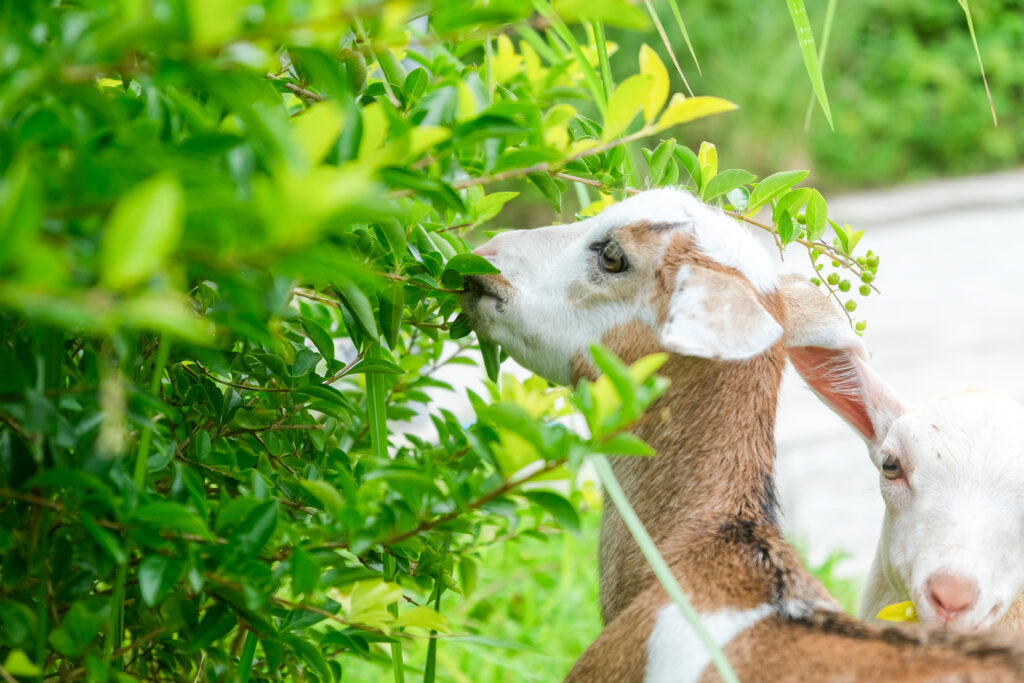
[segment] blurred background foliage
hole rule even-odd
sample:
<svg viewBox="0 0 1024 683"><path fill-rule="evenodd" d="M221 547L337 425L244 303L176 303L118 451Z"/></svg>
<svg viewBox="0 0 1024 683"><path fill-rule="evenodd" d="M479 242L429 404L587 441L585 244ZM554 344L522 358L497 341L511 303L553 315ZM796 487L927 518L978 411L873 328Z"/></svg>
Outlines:
<svg viewBox="0 0 1024 683"><path fill-rule="evenodd" d="M839 8L826 69L837 133L828 133L816 108L809 138L801 130L811 91L784 8L693 2L682 8L705 76L690 79L698 94L731 97L743 111L702 121L733 106L715 97L686 98L644 7L624 1L334 2L315 0L2 0L0 7L0 667L18 680L405 680L548 680L561 677L599 629L595 596L597 493L575 475L586 456L597 453L644 454L647 448L623 431L665 386L649 374L605 362L616 379L568 391L535 379L497 378L501 350L473 338L457 315L464 276L491 268L468 251L485 227L520 227L590 213L646 185L684 185L737 216L764 205L779 243L799 242L871 283L878 258L855 253L861 233L831 221L821 194L799 185L807 172L769 173L813 161L836 187L1008 164L1010 143L976 141L987 135L1012 135L1020 66L995 47L1019 41L1019 16L978 7L977 23L1002 124L991 130L961 15L928 2ZM468 394L447 372L460 368L493 381ZM880 63L869 68L857 55L863 49ZM929 47L932 34L957 45ZM689 73L682 43L673 49Z"/></svg>
<svg viewBox="0 0 1024 683"><path fill-rule="evenodd" d="M741 123L729 118L709 119L688 128L687 145L698 139L715 140L727 165L739 165L761 174L777 168L811 168L818 183L832 191L894 184L930 178L990 171L1019 165L1024 157L1024 64L1019 57L1024 41L1024 5L1018 0L996 0L969 3L999 123L994 125L963 10L955 0L871 0L837 3L823 71L836 129L832 132L819 109L812 112L809 131L804 126L811 93L789 16L772 3L752 3L741 0L694 0L679 4L701 69L699 74L679 33L673 30L668 2L655 2L691 87L698 94L715 94L738 104L743 112ZM807 0L806 5L820 47L828 0ZM631 32L611 31L608 36L629 53L647 38ZM669 68L675 90L684 86L673 68Z"/></svg>

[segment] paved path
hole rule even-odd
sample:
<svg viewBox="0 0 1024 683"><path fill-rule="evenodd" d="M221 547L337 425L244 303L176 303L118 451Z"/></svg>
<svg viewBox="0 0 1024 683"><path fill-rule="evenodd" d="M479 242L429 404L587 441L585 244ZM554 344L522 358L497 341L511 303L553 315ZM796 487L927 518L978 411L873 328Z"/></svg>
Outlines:
<svg viewBox="0 0 1024 683"><path fill-rule="evenodd" d="M870 297L857 312L869 321L865 341L872 355L872 366L909 400L921 400L956 389L974 386L1000 390L1024 402L1024 263L1024 171L845 196L829 203L833 215L866 231L863 242L881 256L878 284L884 295ZM779 456L777 471L787 530L793 538L806 540L812 561L821 561L830 551L844 549L852 554L840 572L862 579L873 557L883 510L875 473L862 442L848 427L821 405L790 369L784 384L777 429Z"/></svg>

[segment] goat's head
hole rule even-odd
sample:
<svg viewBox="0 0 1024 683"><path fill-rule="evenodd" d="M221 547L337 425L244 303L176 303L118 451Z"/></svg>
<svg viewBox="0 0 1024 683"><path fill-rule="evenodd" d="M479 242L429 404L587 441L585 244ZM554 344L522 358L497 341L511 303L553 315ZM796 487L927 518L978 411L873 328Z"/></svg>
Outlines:
<svg viewBox="0 0 1024 683"><path fill-rule="evenodd" d="M500 234L475 251L495 264L501 274L469 277L464 305L479 336L500 343L515 360L551 381L564 384L594 373L587 349L599 341L628 361L658 350L717 360L746 360L767 351L781 338L782 328L759 301L759 296L775 291L777 279L771 258L745 229L684 191L663 189L641 193L607 209L598 216L577 223Z"/></svg>
<svg viewBox="0 0 1024 683"><path fill-rule="evenodd" d="M805 280L785 278L782 286L788 309L787 349L794 366L820 398L864 437L871 459L879 472L880 489L886 508L880 559L885 576L896 591L912 598L922 622L965 629L989 627L999 622L1024 587L1024 445L1024 407L1001 395L976 391L954 393L923 404L909 405L865 363L866 355L861 342L835 307Z"/></svg>

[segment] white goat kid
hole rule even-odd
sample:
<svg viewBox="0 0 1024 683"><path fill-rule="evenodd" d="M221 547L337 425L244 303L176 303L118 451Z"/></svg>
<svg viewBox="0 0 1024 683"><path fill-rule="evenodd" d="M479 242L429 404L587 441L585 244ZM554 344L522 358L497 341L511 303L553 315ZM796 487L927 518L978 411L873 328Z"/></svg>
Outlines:
<svg viewBox="0 0 1024 683"><path fill-rule="evenodd" d="M911 599L922 623L975 630L995 625L1024 630L1021 605L1013 603L1024 590L1024 407L1007 397L983 391L958 391L918 405L910 405L867 366L865 349L843 315L803 278L787 279L783 288L789 300L800 299L803 310L817 309L818 315L799 322L791 321L788 342L798 346L789 353L795 367L821 399L849 423L866 441L872 462L879 471L880 489L886 508L880 540L861 604L861 618L872 618L885 606ZM826 336L838 350L827 352L813 347L813 334Z"/></svg>
<svg viewBox="0 0 1024 683"><path fill-rule="evenodd" d="M596 375L587 346L599 341L629 362L659 349L671 352L662 372L672 384L635 430L660 454L652 458L614 458L611 465L640 518L742 680L881 680L886 679L1024 681L1024 654L993 640L938 632L867 626L839 612L830 596L803 568L777 526L773 475L775 407L787 350L781 338L789 315L770 258L741 226L683 191L655 190L632 197L593 218L570 225L504 233L477 250L501 270L500 275L470 277L464 304L480 337L498 342L521 364L561 384ZM600 561L602 613L608 626L568 674L571 681L691 681L713 676L706 652L656 580L613 507L607 505L602 523Z"/></svg>

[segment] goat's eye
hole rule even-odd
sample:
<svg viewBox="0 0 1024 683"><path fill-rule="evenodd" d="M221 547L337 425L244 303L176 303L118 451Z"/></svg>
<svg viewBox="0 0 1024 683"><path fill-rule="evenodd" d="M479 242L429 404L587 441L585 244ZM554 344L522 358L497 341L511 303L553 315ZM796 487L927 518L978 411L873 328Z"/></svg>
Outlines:
<svg viewBox="0 0 1024 683"><path fill-rule="evenodd" d="M620 246L614 242L610 242L604 245L600 252L600 264L603 270L613 273L617 273L626 269L627 265L627 259Z"/></svg>
<svg viewBox="0 0 1024 683"><path fill-rule="evenodd" d="M883 462L881 467L883 476L890 480L896 480L906 477L902 466L898 459L889 455Z"/></svg>

